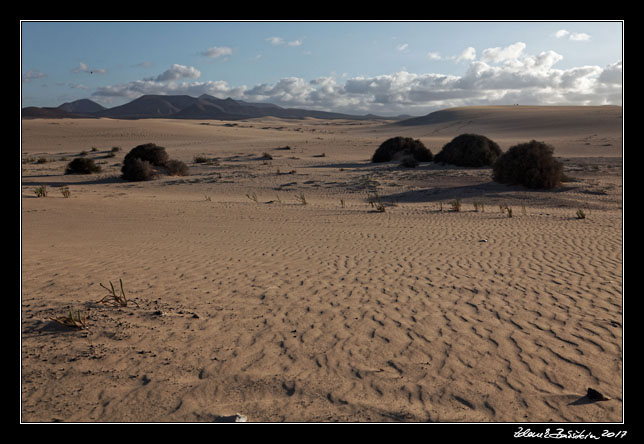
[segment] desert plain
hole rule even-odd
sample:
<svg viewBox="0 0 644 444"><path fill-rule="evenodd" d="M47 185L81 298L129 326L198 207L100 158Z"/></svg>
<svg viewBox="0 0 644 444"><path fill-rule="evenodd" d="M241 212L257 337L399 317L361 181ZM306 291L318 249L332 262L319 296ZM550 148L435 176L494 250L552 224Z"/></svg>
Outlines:
<svg viewBox="0 0 644 444"><path fill-rule="evenodd" d="M250 422L449 422L458 423L623 422L623 128L621 107L503 107L452 108L404 126L388 120L253 119L234 121L197 120L23 119L21 131L21 213L20 414L22 422L216 422L242 415ZM407 169L394 162L375 164L369 161L379 144L393 136L419 138L434 155L455 136L465 133L483 134L498 143L502 150L533 139L551 144L568 180L554 190L534 190L492 182L490 167L468 168L431 163ZM163 176L143 183L120 179L121 161L130 149L144 143L155 143L190 167L188 176ZM103 168L96 174L64 175L65 166L83 151ZM129 303L123 308L100 303L112 282L118 290L121 281ZM87 329L68 328L53 320L71 312L84 316ZM586 397L588 387L601 392L607 399L599 401ZM46 185L47 197L38 197L34 189ZM376 194L384 206L380 212L373 203Z"/></svg>

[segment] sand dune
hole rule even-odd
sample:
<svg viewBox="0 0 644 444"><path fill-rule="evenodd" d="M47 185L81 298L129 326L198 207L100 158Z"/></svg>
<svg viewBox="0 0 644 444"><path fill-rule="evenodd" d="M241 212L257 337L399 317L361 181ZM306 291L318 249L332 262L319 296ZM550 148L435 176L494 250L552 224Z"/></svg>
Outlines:
<svg viewBox="0 0 644 444"><path fill-rule="evenodd" d="M557 131L538 133L529 121L503 130L505 123L485 124L505 141L534 138L566 142L554 146L572 180L556 191L534 191L491 183L489 168L470 169L428 164L405 170L394 164L369 164L368 158L387 135L416 134L434 150L450 137L446 131L423 137L436 123L396 128L385 122L260 119L234 122L77 120L24 120L22 158L47 158L47 163L27 162L22 165L22 355L21 416L23 421L211 422L240 413L250 422L299 421L424 422L622 422L622 185L621 134L596 125L593 138ZM132 184L118 178L120 163L130 147L153 141L190 166L190 175ZM63 176L65 163L83 149L101 163L104 172L95 175ZM96 303L107 293L100 285L121 280L132 303L120 309ZM88 331L70 330L50 321L71 309L87 314ZM376 191L386 203L385 213L374 211L367 198ZM597 402L585 397L589 386L611 399ZM37 199L33 187L48 184L49 196ZM105 157L111 146L124 148L114 158ZM514 208L512 219L498 209L505 204ZM67 184L72 195L65 199L57 189ZM193 162L197 155L215 159L209 164ZM463 204L460 212L449 211L457 197ZM586 210L585 220L574 218L579 208ZM303 192L307 206L296 200Z"/></svg>

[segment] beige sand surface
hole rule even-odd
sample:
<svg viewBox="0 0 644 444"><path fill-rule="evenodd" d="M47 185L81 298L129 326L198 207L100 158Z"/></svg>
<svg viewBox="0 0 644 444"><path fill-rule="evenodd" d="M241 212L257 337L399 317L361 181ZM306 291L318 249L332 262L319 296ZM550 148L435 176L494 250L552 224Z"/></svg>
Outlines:
<svg viewBox="0 0 644 444"><path fill-rule="evenodd" d="M240 412L251 422L401 421L482 422L619 422L623 420L622 350L622 108L554 109L461 109L449 122L403 127L380 121L368 122L264 119L233 122L152 120L23 120L22 159L47 158L47 163L22 163L21 421L25 422L211 422ZM571 180L554 191L535 191L492 183L490 168L461 168L431 164L405 170L394 163L373 165L368 160L380 143L394 135L418 136L435 154L455 135L475 130L496 140L504 150L517 141L544 140L553 144ZM190 167L190 175L133 183L119 178L121 160L132 147L154 141ZM67 163L84 149L104 168L95 175L62 175ZM122 309L96 303L108 293L102 286L121 280L131 303ZM67 315L70 309L86 314L89 331L68 329L49 319ZM497 117L524 110L531 116L508 127ZM386 202L386 212L376 212L367 200L374 191ZM594 403L584 396L590 386L611 399ZM46 184L49 196L37 199L33 188ZM549 126L553 112L568 125ZM210 164L194 162L195 155L218 159ZM513 207L513 218L499 211L500 204ZM461 212L452 212L450 202L461 198ZM113 145L123 148L115 157L105 157ZM71 196L64 199L58 187L68 185ZM575 219L577 209L585 210L586 219ZM303 193L306 206L296 199Z"/></svg>

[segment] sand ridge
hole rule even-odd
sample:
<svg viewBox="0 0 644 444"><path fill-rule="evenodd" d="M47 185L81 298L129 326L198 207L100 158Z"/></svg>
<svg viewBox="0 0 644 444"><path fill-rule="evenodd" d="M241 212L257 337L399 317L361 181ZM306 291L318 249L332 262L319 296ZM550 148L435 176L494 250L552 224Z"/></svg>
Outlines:
<svg viewBox="0 0 644 444"><path fill-rule="evenodd" d="M554 137L567 142L556 147L572 180L556 191L535 191L491 183L489 167L472 169L426 164L414 169L369 164L368 159L385 135L405 133L382 122L288 121L273 119L231 122L71 120L23 121L23 158L45 156L50 162L22 164L22 399L23 422L211 422L239 412L251 422L389 422L618 422L622 420L622 169L619 136L601 132ZM118 178L119 163L129 148L151 140L190 165L191 175L130 184ZM98 150L87 154L104 163L99 175L63 176L64 160L93 145ZM118 308L96 304L107 292L99 285L121 280L134 305ZM87 313L90 331L67 330L48 319L65 313L71 308ZM386 212L377 212L367 201L375 192L384 199ZM611 399L594 403L584 396L590 386ZM612 146L584 145L583 137L610 138ZM50 196L36 199L32 188L47 183ZM114 158L104 157L111 146L124 147ZM457 198L463 202L461 212L451 211L450 203ZM499 210L503 203L514 208L512 219ZM68 200L56 190L62 184L72 190ZM217 159L209 164L193 162L197 155ZM586 220L574 218L578 208L586 210ZM302 192L306 206L296 199Z"/></svg>

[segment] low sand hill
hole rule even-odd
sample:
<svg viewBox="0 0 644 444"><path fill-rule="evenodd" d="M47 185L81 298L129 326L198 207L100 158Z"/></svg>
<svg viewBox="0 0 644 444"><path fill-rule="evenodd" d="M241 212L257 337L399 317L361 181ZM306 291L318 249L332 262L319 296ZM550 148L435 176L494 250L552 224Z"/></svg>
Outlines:
<svg viewBox="0 0 644 444"><path fill-rule="evenodd" d="M507 144L516 143L522 140L546 140L568 147L577 144L580 156L590 153L594 155L621 155L621 141L623 129L622 107L614 106L476 106L445 109L420 117L397 122L394 126L417 136L432 139L441 139L450 138L465 133L478 133ZM593 146L612 147L613 151L608 153L593 149Z"/></svg>
<svg viewBox="0 0 644 444"><path fill-rule="evenodd" d="M21 206L21 417L23 422L206 422L227 420L237 412L252 422L303 421L576 422L618 422L623 420L623 236L621 135L610 125L558 126L556 132L545 131L560 120L532 110L508 108L503 115L524 111L533 118L509 123L490 118L482 109L461 110L457 121L395 127L390 121L346 121L258 119L232 122L156 120L64 119L23 120ZM502 150L515 140L545 139L552 142L570 180L551 192L492 183L490 168L462 168L426 163L410 170L393 163L373 164L368 160L385 138L406 134L421 138L434 152L463 128L501 137ZM131 147L150 141L165 147L170 157L188 163L190 175L127 183L119 177L121 162ZM101 174L63 175L66 164L83 150L103 168ZM121 280L131 304L116 308L97 303L108 293L102 286ZM87 316L88 331L66 328L50 319L67 316L71 308ZM560 110L560 119L584 123L578 110ZM478 126L449 127L467 114ZM598 401L585 396L590 386L610 399ZM369 202L376 192L384 203L384 213ZM617 109L601 107L598 112L618 118ZM48 197L36 197L35 188L46 184ZM462 209L453 212L454 200L460 199ZM71 193L66 199L60 191L64 185ZM113 145L122 149L110 156Z"/></svg>

